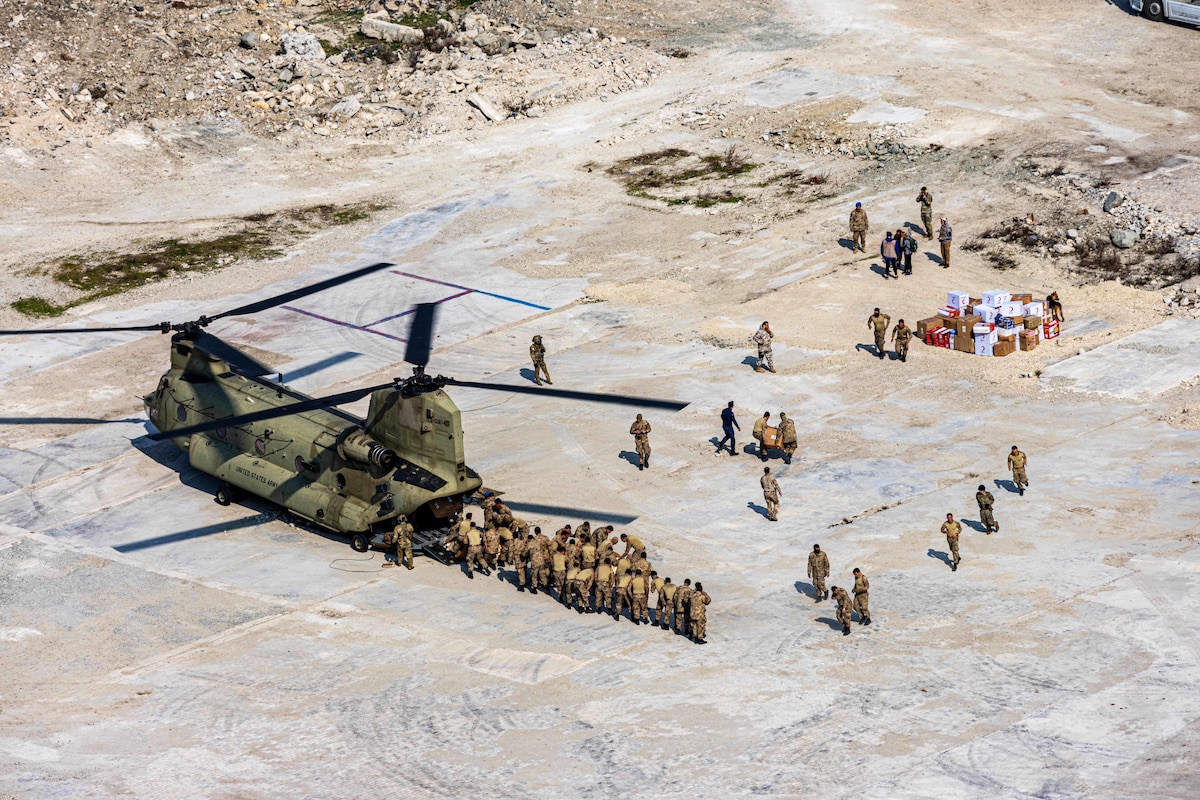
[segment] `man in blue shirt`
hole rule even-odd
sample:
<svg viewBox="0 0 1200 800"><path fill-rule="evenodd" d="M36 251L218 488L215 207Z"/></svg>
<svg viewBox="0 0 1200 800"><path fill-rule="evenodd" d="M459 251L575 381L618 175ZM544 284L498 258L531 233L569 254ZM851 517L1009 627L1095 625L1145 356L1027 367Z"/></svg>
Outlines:
<svg viewBox="0 0 1200 800"><path fill-rule="evenodd" d="M725 436L718 444L718 450L722 449L728 441L730 454L735 456L738 455L736 449L735 428L740 432L740 425L738 425L734 412L734 401L729 401L728 405L721 413L721 418L723 429Z"/></svg>

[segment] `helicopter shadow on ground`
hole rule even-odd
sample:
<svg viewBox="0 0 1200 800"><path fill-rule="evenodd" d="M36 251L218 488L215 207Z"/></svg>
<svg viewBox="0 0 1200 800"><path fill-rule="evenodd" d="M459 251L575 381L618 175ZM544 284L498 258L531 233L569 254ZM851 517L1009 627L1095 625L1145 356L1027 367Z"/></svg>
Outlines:
<svg viewBox="0 0 1200 800"><path fill-rule="evenodd" d="M519 501L506 501L506 506L515 511L554 516L573 517L591 521L602 521L607 523L628 524L637 519L637 515L625 514L595 510L523 502ZM633 462L636 466L636 454Z"/></svg>
<svg viewBox="0 0 1200 800"><path fill-rule="evenodd" d="M927 552L928 557L936 559L941 561L949 567L952 567L953 563L948 553L929 548Z"/></svg>
<svg viewBox="0 0 1200 800"><path fill-rule="evenodd" d="M346 538L318 527L292 514L274 502L242 492L233 504L252 512L253 516L229 522L209 525L126 544L114 549L126 552L193 539L260 524L276 519L285 519L290 524L311 534L342 544L347 542ZM169 441L154 442L144 437L130 441L135 448L158 463L176 472L181 484L215 499L216 491L224 484L220 479L199 471L190 465L186 453ZM145 427L149 433L158 430L148 421Z"/></svg>

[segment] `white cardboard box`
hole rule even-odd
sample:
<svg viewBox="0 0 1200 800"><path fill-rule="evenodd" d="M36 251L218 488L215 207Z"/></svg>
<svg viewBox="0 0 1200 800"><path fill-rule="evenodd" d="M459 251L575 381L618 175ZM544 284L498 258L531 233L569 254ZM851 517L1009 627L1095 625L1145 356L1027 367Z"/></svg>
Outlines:
<svg viewBox="0 0 1200 800"><path fill-rule="evenodd" d="M1044 306L1043 301L1033 301L1023 305L1023 316L1043 316Z"/></svg>
<svg viewBox="0 0 1200 800"><path fill-rule="evenodd" d="M961 291L950 291L947 295L947 306L957 309L964 309L969 303L969 293Z"/></svg>
<svg viewBox="0 0 1200 800"><path fill-rule="evenodd" d="M994 290L983 292L981 296L983 304L994 308L998 308L1000 304L1011 301L1011 293Z"/></svg>
<svg viewBox="0 0 1200 800"><path fill-rule="evenodd" d="M1002 315L1008 317L1013 317L1022 316L1023 307L1021 303L1009 300L1001 303L997 306L997 312Z"/></svg>
<svg viewBox="0 0 1200 800"><path fill-rule="evenodd" d="M994 325L991 323L980 322L973 325L973 329L972 331L974 335L987 335L994 332Z"/></svg>
<svg viewBox="0 0 1200 800"><path fill-rule="evenodd" d="M987 356L993 356L993 342L989 341L987 336L979 336L975 338L975 346L974 350L976 355Z"/></svg>
<svg viewBox="0 0 1200 800"><path fill-rule="evenodd" d="M985 305L983 306L976 306L973 312L981 316L983 322L995 324L997 312L994 308Z"/></svg>

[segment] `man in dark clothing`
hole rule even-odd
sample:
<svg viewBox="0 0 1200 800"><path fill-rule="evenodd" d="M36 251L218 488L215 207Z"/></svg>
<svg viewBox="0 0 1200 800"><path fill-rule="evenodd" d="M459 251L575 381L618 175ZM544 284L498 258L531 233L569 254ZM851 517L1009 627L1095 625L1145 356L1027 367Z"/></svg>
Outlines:
<svg viewBox="0 0 1200 800"><path fill-rule="evenodd" d="M740 426L737 422L734 411L734 401L729 401L727 407L721 411L721 418L723 429L725 436L718 444L718 452L728 441L730 454L736 456L737 454L736 449L735 428L740 432Z"/></svg>

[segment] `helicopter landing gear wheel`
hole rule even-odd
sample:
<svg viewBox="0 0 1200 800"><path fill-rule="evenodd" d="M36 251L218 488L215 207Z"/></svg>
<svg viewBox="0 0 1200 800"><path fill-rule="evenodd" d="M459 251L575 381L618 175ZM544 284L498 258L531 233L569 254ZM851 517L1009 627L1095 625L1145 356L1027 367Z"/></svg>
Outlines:
<svg viewBox="0 0 1200 800"><path fill-rule="evenodd" d="M1161 22L1165 19L1164 4L1164 0L1144 0L1142 15L1152 21Z"/></svg>
<svg viewBox="0 0 1200 800"><path fill-rule="evenodd" d="M351 543L353 549L357 552L362 553L367 552L371 544L364 533L358 533L353 536Z"/></svg>
<svg viewBox="0 0 1200 800"><path fill-rule="evenodd" d="M227 506L238 499L239 495L236 489L227 483L217 490L214 498L217 503L223 506Z"/></svg>

